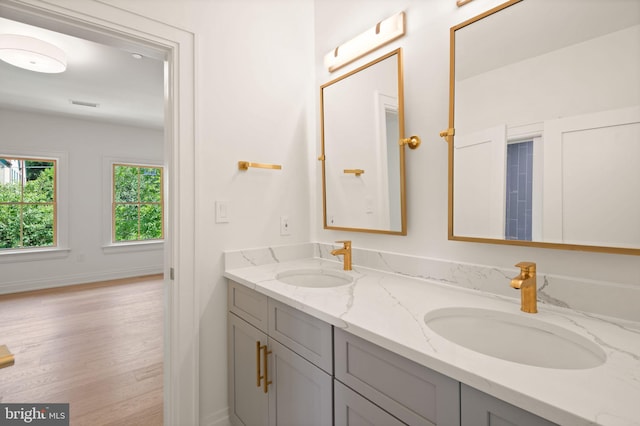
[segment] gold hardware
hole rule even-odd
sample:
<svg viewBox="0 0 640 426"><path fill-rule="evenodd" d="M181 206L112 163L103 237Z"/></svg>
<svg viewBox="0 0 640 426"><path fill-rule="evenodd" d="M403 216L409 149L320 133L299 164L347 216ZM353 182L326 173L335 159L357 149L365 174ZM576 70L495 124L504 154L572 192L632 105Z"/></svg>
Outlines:
<svg viewBox="0 0 640 426"><path fill-rule="evenodd" d="M521 268L520 274L512 279L510 285L512 287L521 291L521 310L528 313L537 313L536 273L536 264L533 262L520 262L514 266Z"/></svg>
<svg viewBox="0 0 640 426"><path fill-rule="evenodd" d="M472 1L473 0L457 0L456 3L458 7L460 7Z"/></svg>
<svg viewBox="0 0 640 426"><path fill-rule="evenodd" d="M260 347L264 352L263 361L264 379L263 386L263 390L265 394L268 393L268 384L272 384L272 380L268 380L268 355L272 353L273 352L267 349L267 345L264 345Z"/></svg>
<svg viewBox="0 0 640 426"><path fill-rule="evenodd" d="M5 345L0 345L0 369L14 365L15 361L14 355L10 353L9 348Z"/></svg>
<svg viewBox="0 0 640 426"><path fill-rule="evenodd" d="M260 387L262 376L260 372L261 371L260 362L260 352L261 348L260 341L256 341L256 364L257 382L256 387Z"/></svg>
<svg viewBox="0 0 640 426"><path fill-rule="evenodd" d="M456 135L455 134L455 129L451 128L448 129L443 131L442 131L439 133L440 137L447 139L448 142L448 137Z"/></svg>
<svg viewBox="0 0 640 426"><path fill-rule="evenodd" d="M336 241L336 243L342 243L344 248L338 249L331 250L331 254L335 256L339 255L343 255L344 264L343 269L346 270L352 270L352 262L351 245L351 241L346 240Z"/></svg>
<svg viewBox="0 0 640 426"><path fill-rule="evenodd" d="M359 176L365 172L363 169L344 169L344 173L347 174L351 173L352 174L356 174L354 175Z"/></svg>
<svg viewBox="0 0 640 426"><path fill-rule="evenodd" d="M406 145L411 149L415 149L419 147L421 143L421 139L417 136L416 135L412 135L412 136L408 138L404 138L399 140L399 146Z"/></svg>
<svg viewBox="0 0 640 426"><path fill-rule="evenodd" d="M258 389L261 385L261 381L263 384L263 389L264 393L268 393L268 385L273 383L268 378L268 355L272 353L272 351L268 350L266 345L261 345L260 341L256 341L256 361L257 381L257 385ZM264 354L262 361L262 369L265 373L261 375L261 369L260 356L262 350ZM263 378L265 380L262 382Z"/></svg>
<svg viewBox="0 0 640 426"><path fill-rule="evenodd" d="M323 154L319 156L318 159L320 161L324 161L325 159L325 155Z"/></svg>
<svg viewBox="0 0 640 426"><path fill-rule="evenodd" d="M239 161L238 164L238 169L241 170L248 170L250 167L255 168L273 169L278 170L282 169L281 165L272 164L258 163L243 161Z"/></svg>

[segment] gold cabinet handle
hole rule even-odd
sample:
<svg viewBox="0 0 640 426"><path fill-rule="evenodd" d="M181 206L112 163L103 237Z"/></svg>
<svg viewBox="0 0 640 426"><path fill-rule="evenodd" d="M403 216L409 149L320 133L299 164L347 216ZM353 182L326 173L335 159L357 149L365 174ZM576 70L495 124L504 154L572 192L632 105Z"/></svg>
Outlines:
<svg viewBox="0 0 640 426"><path fill-rule="evenodd" d="M261 345L260 341L256 341L256 361L257 383L257 387L260 387L262 381L264 394L268 392L268 385L273 383L268 379L268 355L272 353L272 351L268 350L267 345ZM261 351L263 351L262 364L260 362L261 355ZM265 374L261 374L261 370L263 370Z"/></svg>
<svg viewBox="0 0 640 426"><path fill-rule="evenodd" d="M260 387L262 377L260 373L261 364L260 363L260 352L261 348L260 341L256 341L256 363L257 383L256 387Z"/></svg>
<svg viewBox="0 0 640 426"><path fill-rule="evenodd" d="M268 355L272 353L272 351L268 350L267 345L260 346L264 351L263 363L264 377L263 386L263 390L265 394L268 393L268 384L272 384L272 380L268 380Z"/></svg>

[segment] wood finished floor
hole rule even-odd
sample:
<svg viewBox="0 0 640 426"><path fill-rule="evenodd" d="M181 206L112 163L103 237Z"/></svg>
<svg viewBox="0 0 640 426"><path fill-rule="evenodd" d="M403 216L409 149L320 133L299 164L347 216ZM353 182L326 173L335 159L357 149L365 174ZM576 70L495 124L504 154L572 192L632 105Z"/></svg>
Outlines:
<svg viewBox="0 0 640 426"><path fill-rule="evenodd" d="M0 295L0 344L5 344L15 356L15 365L0 370L0 403L70 403L70 422L72 426L95 425L162 425L163 409L163 362L163 285L161 275L8 295Z"/></svg>

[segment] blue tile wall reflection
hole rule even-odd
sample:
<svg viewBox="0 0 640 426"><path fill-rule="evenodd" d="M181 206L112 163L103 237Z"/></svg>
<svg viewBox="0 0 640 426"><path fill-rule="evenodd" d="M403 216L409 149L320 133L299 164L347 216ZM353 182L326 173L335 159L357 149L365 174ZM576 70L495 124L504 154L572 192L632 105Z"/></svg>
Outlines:
<svg viewBox="0 0 640 426"><path fill-rule="evenodd" d="M531 241L532 237L532 189L533 141L527 141L507 145L507 171L506 194L506 215L505 238L515 240L524 240Z"/></svg>

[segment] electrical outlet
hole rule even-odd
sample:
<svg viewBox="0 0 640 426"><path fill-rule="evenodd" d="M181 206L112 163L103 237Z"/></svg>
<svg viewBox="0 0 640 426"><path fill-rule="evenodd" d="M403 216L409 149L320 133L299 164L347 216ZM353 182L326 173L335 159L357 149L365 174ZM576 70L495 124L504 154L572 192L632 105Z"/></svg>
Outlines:
<svg viewBox="0 0 640 426"><path fill-rule="evenodd" d="M282 236L286 236L291 235L290 228L289 220L288 216L281 216L280 219L280 235Z"/></svg>

